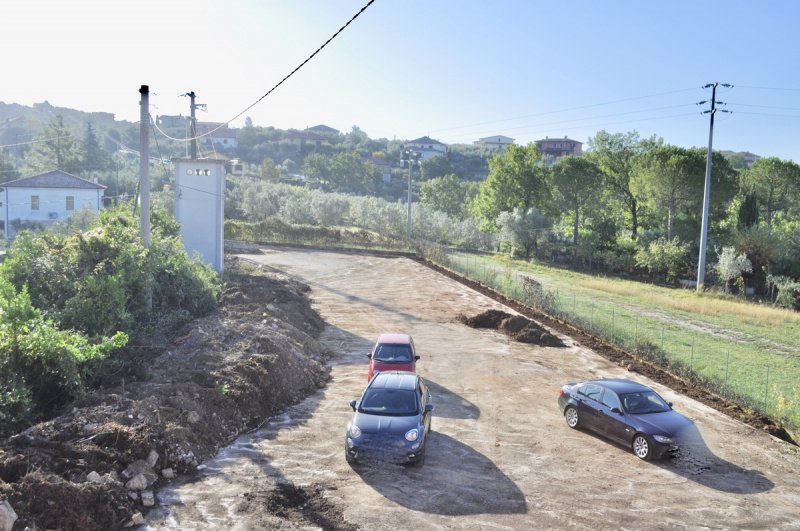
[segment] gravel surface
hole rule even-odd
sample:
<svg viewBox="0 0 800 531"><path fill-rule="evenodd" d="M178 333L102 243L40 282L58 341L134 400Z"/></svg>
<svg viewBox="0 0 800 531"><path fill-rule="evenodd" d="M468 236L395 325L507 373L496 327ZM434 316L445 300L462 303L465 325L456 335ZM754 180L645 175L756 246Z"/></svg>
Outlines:
<svg viewBox="0 0 800 531"><path fill-rule="evenodd" d="M160 508L149 515L148 529L288 529L311 528L338 529L452 528L471 529L619 528L632 529L800 529L800 449L603 358L560 333L564 347L545 347L517 342L498 330L468 328L458 320L491 309L516 312L412 260L304 250L268 250L242 257L284 272L311 286L313 305L327 324L318 341L330 352L331 379L327 386L235 442L203 465L196 479L159 492ZM344 459L344 429L352 414L348 401L359 396L367 382L367 351L381 332L406 332L413 336L421 358L416 369L430 383L435 405L426 464L421 468L349 466ZM696 421L696 442L665 462L642 462L626 448L585 432L569 430L557 407L558 390L564 382L603 376L633 378L655 388L681 412Z"/></svg>

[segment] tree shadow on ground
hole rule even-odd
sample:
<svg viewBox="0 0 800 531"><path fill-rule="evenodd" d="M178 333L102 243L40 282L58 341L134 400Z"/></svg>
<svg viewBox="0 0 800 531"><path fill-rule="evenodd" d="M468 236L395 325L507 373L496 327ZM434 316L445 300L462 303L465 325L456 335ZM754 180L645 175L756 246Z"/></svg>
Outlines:
<svg viewBox="0 0 800 531"><path fill-rule="evenodd" d="M487 457L454 438L434 431L430 433L425 463L420 467L385 464L374 465L354 463L352 468L368 485L388 499L408 509L435 514L454 516L485 514L523 514L527 512L527 504L524 495L515 483L507 476Z"/></svg>

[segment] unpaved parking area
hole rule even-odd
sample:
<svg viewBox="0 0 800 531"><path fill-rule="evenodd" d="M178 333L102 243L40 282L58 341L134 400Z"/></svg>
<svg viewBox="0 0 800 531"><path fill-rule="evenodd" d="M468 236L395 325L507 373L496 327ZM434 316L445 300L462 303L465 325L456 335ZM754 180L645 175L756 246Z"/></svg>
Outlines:
<svg viewBox="0 0 800 531"><path fill-rule="evenodd" d="M511 310L411 260L314 251L265 249L263 253L245 257L282 271L311 285L314 305L328 325L320 340L334 352L330 382L327 387L267 423L261 430L243 437L206 465L196 480L161 493L160 502L171 504L152 515L149 528L220 528L233 529L322 527L335 529L444 528L484 529L621 528L800 529L800 454L799 449L609 362L565 337L563 349L516 343L498 331L470 329L457 321L458 314L473 315L491 308ZM349 466L344 459L344 429L352 413L347 401L358 397L366 383L367 360L365 355L380 332L407 332L413 336L421 358L417 370L430 384L435 406L426 464L421 468ZM664 462L641 462L629 450L592 435L568 429L555 403L563 382L599 376L636 378L655 388L696 423L699 435L692 449Z"/></svg>

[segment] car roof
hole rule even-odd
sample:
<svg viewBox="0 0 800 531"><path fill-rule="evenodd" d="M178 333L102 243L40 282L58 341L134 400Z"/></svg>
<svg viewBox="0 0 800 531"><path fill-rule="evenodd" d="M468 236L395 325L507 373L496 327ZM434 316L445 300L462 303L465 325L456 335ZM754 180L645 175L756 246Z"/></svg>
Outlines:
<svg viewBox="0 0 800 531"><path fill-rule="evenodd" d="M411 390L415 390L417 386L417 379L420 377L415 373L408 371L383 371L376 375L369 384L369 387L374 388L404 389Z"/></svg>
<svg viewBox="0 0 800 531"><path fill-rule="evenodd" d="M623 379L598 379L596 380L590 380L585 383L595 383L605 387L617 393L625 393L647 391L653 390L647 386L631 380Z"/></svg>
<svg viewBox="0 0 800 531"><path fill-rule="evenodd" d="M411 338L408 334L394 333L384 333L379 336L376 343L383 344L411 344Z"/></svg>

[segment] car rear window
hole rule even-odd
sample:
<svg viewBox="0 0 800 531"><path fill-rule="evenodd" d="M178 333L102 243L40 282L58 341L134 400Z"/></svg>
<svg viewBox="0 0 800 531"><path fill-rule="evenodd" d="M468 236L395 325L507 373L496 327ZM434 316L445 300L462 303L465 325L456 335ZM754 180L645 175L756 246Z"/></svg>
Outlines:
<svg viewBox="0 0 800 531"><path fill-rule="evenodd" d="M409 416L417 414L418 407L416 390L400 389L369 389L365 394L359 407L359 411L370 414L393 416Z"/></svg>
<svg viewBox="0 0 800 531"><path fill-rule="evenodd" d="M379 344L376 348L373 358L374 360L389 363L411 363L412 358L410 345L404 344Z"/></svg>

